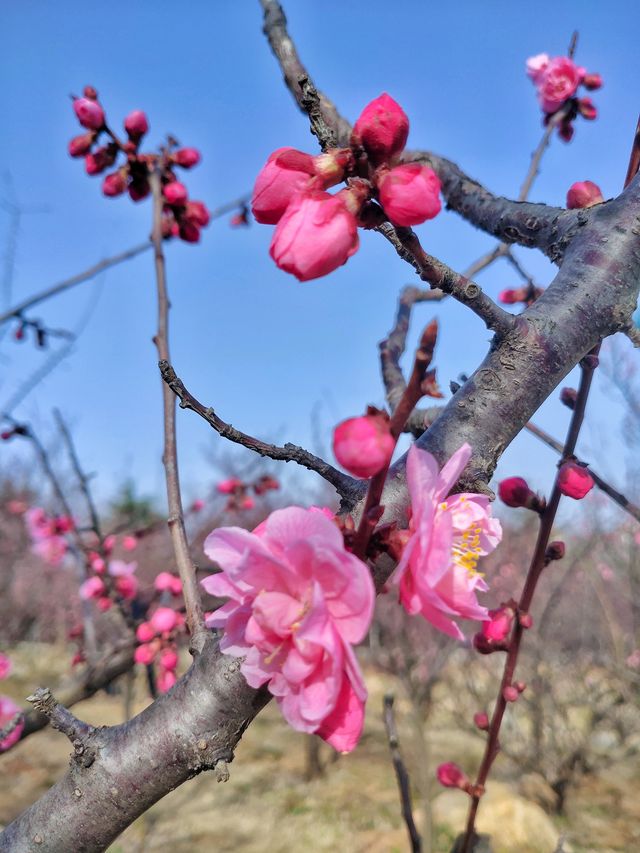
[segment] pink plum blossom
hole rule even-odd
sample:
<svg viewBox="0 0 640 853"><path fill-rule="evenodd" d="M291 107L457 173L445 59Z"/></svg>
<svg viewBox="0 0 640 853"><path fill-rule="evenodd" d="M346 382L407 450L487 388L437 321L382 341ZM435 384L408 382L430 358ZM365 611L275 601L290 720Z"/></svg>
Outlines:
<svg viewBox="0 0 640 853"><path fill-rule="evenodd" d="M156 635L156 631L153 625L149 622L143 622L136 628L136 638L142 643L149 643Z"/></svg>
<svg viewBox="0 0 640 853"><path fill-rule="evenodd" d="M73 109L81 125L86 128L96 130L101 128L104 124L105 117L103 109L95 100L84 97L73 99Z"/></svg>
<svg viewBox="0 0 640 853"><path fill-rule="evenodd" d="M378 180L379 198L385 213L392 223L401 226L413 226L435 217L441 210L440 194L441 184L435 172L427 166L415 163L398 166L383 172Z"/></svg>
<svg viewBox="0 0 640 853"><path fill-rule="evenodd" d="M151 644L143 643L136 648L134 654L134 659L136 663L147 665L153 662L156 652Z"/></svg>
<svg viewBox="0 0 640 853"><path fill-rule="evenodd" d="M547 67L549 63L550 59L549 55L545 53L541 53L526 60L526 69L527 75L531 78L534 83L537 83Z"/></svg>
<svg viewBox="0 0 640 853"><path fill-rule="evenodd" d="M121 560L111 560L108 565L108 572L111 576L116 577L131 576L137 570L137 562L133 561L128 563Z"/></svg>
<svg viewBox="0 0 640 853"><path fill-rule="evenodd" d="M0 680L7 678L10 673L12 669L12 664L10 658L4 654L0 652Z"/></svg>
<svg viewBox="0 0 640 853"><path fill-rule="evenodd" d="M457 616L465 619L484 620L488 618L488 610L477 602L476 592L487 590L487 585L476 568L479 558L493 551L500 541L502 534L500 522L491 517L491 504L487 496L469 493L447 496L471 456L471 447L464 443L439 472L434 456L413 445L409 451L407 462L407 480L412 506L409 537L393 579L399 587L400 601L410 614L419 613L437 628L450 636L463 639L463 634L451 617Z"/></svg>
<svg viewBox="0 0 640 853"><path fill-rule="evenodd" d="M288 723L299 731L316 733L343 753L353 749L361 735L367 693L352 645L363 640L371 623L375 593L369 569L346 549L339 529L321 510L292 507L275 511L252 532L233 527L215 529L205 540L205 553L224 570L201 581L208 593L230 599L206 620L210 627L225 627L220 650L235 656L246 656L240 667L250 687L267 684Z"/></svg>
<svg viewBox="0 0 640 853"><path fill-rule="evenodd" d="M158 634L171 631L179 624L179 617L174 609L167 607L160 607L151 615L150 622Z"/></svg>
<svg viewBox="0 0 640 853"><path fill-rule="evenodd" d="M574 209L587 208L601 203L605 200L598 185L591 181L587 180L573 183L567 193L567 209Z"/></svg>
<svg viewBox="0 0 640 853"><path fill-rule="evenodd" d="M243 487L243 482L236 478L230 478L217 484L216 488L219 493L224 494L231 494L237 489Z"/></svg>
<svg viewBox="0 0 640 853"><path fill-rule="evenodd" d="M138 545L138 540L136 536L130 535L125 535L122 540L122 546L124 550L128 551L132 551L136 549Z"/></svg>
<svg viewBox="0 0 640 853"><path fill-rule="evenodd" d="M534 81L538 90L538 99L544 112L548 114L554 113L561 108L566 101L574 95L584 75L583 70L567 57L555 57L549 61L545 68Z"/></svg>
<svg viewBox="0 0 640 853"><path fill-rule="evenodd" d="M4 728L22 709L9 697L0 695L0 729ZM0 752L4 752L10 749L20 738L24 725L24 721L21 721L4 739L0 741Z"/></svg>
<svg viewBox="0 0 640 853"><path fill-rule="evenodd" d="M51 536L36 541L32 547L33 552L51 566L57 567L61 564L67 552L68 548L67 542L63 537L57 536Z"/></svg>
<svg viewBox="0 0 640 853"><path fill-rule="evenodd" d="M166 693L176 682L177 678L174 671L166 669L160 669L157 676L157 688L160 693Z"/></svg>
<svg viewBox="0 0 640 853"><path fill-rule="evenodd" d="M146 114L141 110L135 110L128 114L124 121L124 127L129 137L137 141L149 131L149 124Z"/></svg>
<svg viewBox="0 0 640 853"><path fill-rule="evenodd" d="M88 600L102 596L106 589L104 581L100 577L92 576L82 583L79 589L79 595L84 600Z"/></svg>
<svg viewBox="0 0 640 853"><path fill-rule="evenodd" d="M375 165L392 159L402 152L406 144L409 130L409 121L407 115L397 102L385 92L365 107L353 127L351 141L354 146L362 145L370 158Z"/></svg>
<svg viewBox="0 0 640 853"><path fill-rule="evenodd" d="M348 419L340 423L334 431L333 448L337 461L350 473L361 478L371 478L389 464L396 444L389 427L389 418L382 413L378 412Z"/></svg>

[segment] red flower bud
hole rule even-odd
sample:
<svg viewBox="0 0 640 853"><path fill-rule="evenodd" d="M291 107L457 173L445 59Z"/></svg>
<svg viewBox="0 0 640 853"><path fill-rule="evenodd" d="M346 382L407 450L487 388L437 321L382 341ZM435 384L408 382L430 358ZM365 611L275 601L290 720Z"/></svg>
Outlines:
<svg viewBox="0 0 640 853"><path fill-rule="evenodd" d="M473 721L477 728L483 731L488 731L490 722L489 718L486 712L476 712L473 716Z"/></svg>
<svg viewBox="0 0 640 853"><path fill-rule="evenodd" d="M582 98L578 100L578 111L586 120L595 120L597 117L597 109L590 98Z"/></svg>
<svg viewBox="0 0 640 853"><path fill-rule="evenodd" d="M174 161L180 166L184 168L191 168L199 163L201 158L200 152L196 149L191 147L192 148L183 148L174 152L172 156Z"/></svg>
<svg viewBox="0 0 640 853"><path fill-rule="evenodd" d="M603 84L602 78L600 74L596 73L589 73L584 76L582 83L588 90L596 90L600 88Z"/></svg>
<svg viewBox="0 0 640 853"><path fill-rule="evenodd" d="M467 776L457 764L453 762L447 762L438 766L436 773L439 783L445 787L460 788L464 790L468 785L469 781Z"/></svg>
<svg viewBox="0 0 640 853"><path fill-rule="evenodd" d="M145 113L141 110L134 110L124 119L124 127L129 137L133 140L138 141L142 136L148 132L149 128L148 120Z"/></svg>
<svg viewBox="0 0 640 853"><path fill-rule="evenodd" d="M186 205L185 218L193 221L197 226L204 227L208 225L210 221L210 214L205 204L200 201L188 201Z"/></svg>
<svg viewBox="0 0 640 853"><path fill-rule="evenodd" d="M562 403L570 409L574 410L577 398L577 392L575 389L568 387L563 387L560 394L560 399Z"/></svg>
<svg viewBox="0 0 640 853"><path fill-rule="evenodd" d="M168 204L178 206L186 204L188 197L188 193L186 187L181 182L173 181L164 186L163 191L164 196Z"/></svg>
<svg viewBox="0 0 640 853"><path fill-rule="evenodd" d="M146 179L136 179L130 183L128 190L130 198L133 202L137 202L147 197L150 192L150 185Z"/></svg>
<svg viewBox="0 0 640 853"><path fill-rule="evenodd" d="M355 476L369 479L389 464L396 443L389 430L389 419L382 412L349 419L338 425L334 431L333 448L337 460L345 469Z"/></svg>
<svg viewBox="0 0 640 853"><path fill-rule="evenodd" d="M416 163L398 166L390 170L383 171L378 179L379 198L386 215L396 226L413 226L435 217L441 210L440 194L441 184L439 179L431 168Z"/></svg>
<svg viewBox="0 0 640 853"><path fill-rule="evenodd" d="M524 288L518 289L508 289L502 290L499 294L499 301L504 304L514 304L523 301L524 293Z"/></svg>
<svg viewBox="0 0 640 853"><path fill-rule="evenodd" d="M567 193L567 208L572 209L587 208L600 203L604 201L600 188L594 182L586 180L577 182L571 185Z"/></svg>
<svg viewBox="0 0 640 853"><path fill-rule="evenodd" d="M190 243L197 243L200 239L200 228L193 222L186 220L180 223L178 233L181 240Z"/></svg>
<svg viewBox="0 0 640 853"><path fill-rule="evenodd" d="M127 187L127 169L121 169L106 176L103 181L102 189L104 196L113 197L123 194Z"/></svg>
<svg viewBox="0 0 640 853"><path fill-rule="evenodd" d="M503 690L502 695L506 702L514 702L518 699L519 693L516 687L512 685L507 685Z"/></svg>
<svg viewBox="0 0 640 853"><path fill-rule="evenodd" d="M0 439L4 441L6 441L12 438L14 434L14 430L10 430L8 431L3 431L0 435Z"/></svg>
<svg viewBox="0 0 640 853"><path fill-rule="evenodd" d="M103 109L95 100L84 97L73 99L73 109L81 125L89 129L96 130L103 128L105 118Z"/></svg>
<svg viewBox="0 0 640 853"><path fill-rule="evenodd" d="M353 146L362 146L374 164L378 165L383 162L389 161L403 150L406 144L409 130L409 119L398 103L387 94L383 93L365 107L353 128L351 142Z"/></svg>
<svg viewBox="0 0 640 853"><path fill-rule="evenodd" d="M518 619L520 626L524 629L530 629L533 624L533 619L529 613L520 613Z"/></svg>
<svg viewBox="0 0 640 853"><path fill-rule="evenodd" d="M594 481L586 468L573 462L565 462L560 468L557 481L560 492L564 495L577 500L584 498L594 486Z"/></svg>
<svg viewBox="0 0 640 853"><path fill-rule="evenodd" d="M498 488L498 493L501 500L508 506L513 508L528 507L531 502L531 498L535 496L526 481L520 477L513 477L500 481Z"/></svg>
<svg viewBox="0 0 640 853"><path fill-rule="evenodd" d="M553 561L562 559L565 554L565 544L561 541L554 541L548 544L545 554L546 563Z"/></svg>
<svg viewBox="0 0 640 853"><path fill-rule="evenodd" d="M85 158L85 169L88 175L95 175L101 173L115 162L116 154L111 147L98 148L92 153L87 154Z"/></svg>
<svg viewBox="0 0 640 853"><path fill-rule="evenodd" d="M68 151L71 157L80 157L86 155L90 150L93 144L95 137L94 132L88 132L88 133L77 136L70 140L68 147Z"/></svg>
<svg viewBox="0 0 640 853"><path fill-rule="evenodd" d="M97 91L94 87L90 85L86 85L83 90L83 94L85 98L96 101L98 99L98 95Z"/></svg>
<svg viewBox="0 0 640 853"><path fill-rule="evenodd" d="M558 134L563 141L568 142L572 140L574 133L574 129L573 124L569 121L564 121L559 125L558 130Z"/></svg>
<svg viewBox="0 0 640 853"><path fill-rule="evenodd" d="M515 614L513 609L509 607L500 607L500 608L489 610L488 614L490 618L482 623L481 630L482 635L491 643L499 643L507 639L510 634Z"/></svg>

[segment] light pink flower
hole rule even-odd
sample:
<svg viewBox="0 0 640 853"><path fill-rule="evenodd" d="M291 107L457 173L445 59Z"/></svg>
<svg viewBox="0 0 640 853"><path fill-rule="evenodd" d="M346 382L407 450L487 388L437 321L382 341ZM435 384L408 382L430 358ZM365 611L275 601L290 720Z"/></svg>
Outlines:
<svg viewBox="0 0 640 853"><path fill-rule="evenodd" d="M155 630L159 633L168 632L174 629L179 623L179 617L174 609L167 607L159 607L152 615L149 621Z"/></svg>
<svg viewBox="0 0 640 853"><path fill-rule="evenodd" d="M584 75L583 70L567 57L556 57L551 59L535 82L538 89L538 99L544 112L549 114L554 113L570 98L574 95Z"/></svg>
<svg viewBox="0 0 640 853"><path fill-rule="evenodd" d="M333 196L325 192L315 191L297 195L293 197L275 229L269 253L279 268L293 274L301 281L307 281L329 274L345 263L358 249L359 241L355 216L343 199L341 192Z"/></svg>
<svg viewBox="0 0 640 853"><path fill-rule="evenodd" d="M12 663L9 657L2 653L0 653L0 680L7 678L10 673L12 669Z"/></svg>
<svg viewBox="0 0 640 853"><path fill-rule="evenodd" d="M111 576L116 577L130 576L134 574L137 568L137 562L133 561L128 563L121 560L111 560L108 565L108 572Z"/></svg>
<svg viewBox="0 0 640 853"><path fill-rule="evenodd" d="M549 54L541 53L526 60L526 73L534 83L538 82L548 65L550 60Z"/></svg>
<svg viewBox="0 0 640 853"><path fill-rule="evenodd" d="M363 639L371 622L375 593L370 573L364 563L346 551L340 530L322 511L291 507L273 512L253 533L235 527L215 529L205 540L205 553L224 570L203 580L203 587L212 595L229 597L229 601L207 619L208 626L225 628L220 648L229 655L246 656L240 668L251 687L267 684L289 724L299 731L315 732L341 752L353 750L361 734L367 693L352 646Z"/></svg>
<svg viewBox="0 0 640 853"><path fill-rule="evenodd" d="M7 725L22 709L9 697L0 695L0 729ZM7 737L0 741L0 752L4 752L10 749L20 738L24 725L24 721L21 721Z"/></svg>
<svg viewBox="0 0 640 853"><path fill-rule="evenodd" d="M413 163L399 166L384 172L378 180L379 198L385 213L392 223L401 226L413 226L435 217L441 210L440 194L441 185L440 180L432 169L424 165Z"/></svg>
<svg viewBox="0 0 640 853"><path fill-rule="evenodd" d="M484 620L488 618L488 610L477 602L476 592L487 590L487 585L476 569L479 558L493 551L500 541L502 533L500 522L491 517L491 505L487 496L469 493L447 496L471 456L471 448L465 443L450 459L440 471L433 456L413 445L409 451L407 462L407 481L412 503L410 536L393 579L399 587L401 603L410 614L419 613L436 627L450 636L463 639L463 634L451 617L459 616L465 619Z"/></svg>
<svg viewBox="0 0 640 853"><path fill-rule="evenodd" d="M57 536L49 536L51 537L41 539L33 544L32 549L33 552L51 566L57 567L61 564L67 552L68 548L67 542L63 537Z"/></svg>
<svg viewBox="0 0 640 853"><path fill-rule="evenodd" d="M106 588L103 580L100 577L92 576L82 583L79 589L79 595L84 600L88 600L94 598L98 598L104 594Z"/></svg>

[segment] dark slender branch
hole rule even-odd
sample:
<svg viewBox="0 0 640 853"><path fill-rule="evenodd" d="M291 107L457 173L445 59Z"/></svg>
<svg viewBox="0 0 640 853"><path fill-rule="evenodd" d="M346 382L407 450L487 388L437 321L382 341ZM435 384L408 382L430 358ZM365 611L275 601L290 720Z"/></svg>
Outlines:
<svg viewBox="0 0 640 853"><path fill-rule="evenodd" d="M387 694L383 698L384 722L400 795L402 814L408 831L412 853L421 853L422 847L422 842L414 821L413 814L409 775L403 761L399 746L399 741L393 708L395 696Z"/></svg>
<svg viewBox="0 0 640 853"><path fill-rule="evenodd" d="M523 203L528 197L534 182L539 173L540 164L546 150L550 143L552 135L558 123L557 119L549 122L535 151L533 152L528 172L523 183L517 200Z"/></svg>
<svg viewBox="0 0 640 853"><path fill-rule="evenodd" d="M80 463L71 434L65 421L61 413L58 409L54 409L54 417L56 421L69 455L74 472L77 478L87 506L91 522L91 528L96 535L101 544L103 539L99 516L97 510L89 484L89 477L83 470Z"/></svg>
<svg viewBox="0 0 640 853"><path fill-rule="evenodd" d="M588 465L589 472L595 484L600 490L606 494L622 509L628 513L639 522L640 520L640 507L633 503L622 493L617 490L601 477ZM561 454L563 453L563 448L562 444L538 426L529 421L525 426L526 430L537 437L548 446ZM576 460L580 465L586 465L579 460Z"/></svg>
<svg viewBox="0 0 640 853"><path fill-rule="evenodd" d="M629 161L627 173L625 177L624 186L628 186L640 169L640 119L639 117L637 124L633 141L631 153Z"/></svg>
<svg viewBox="0 0 640 853"><path fill-rule="evenodd" d="M499 734L507 703L504 690L512 685L524 630L518 617L516 618L510 639L502 678L496 703L490 723L484 755L472 794L464 842L460 853L470 853L475 834L475 820L480 801L490 770L499 751ZM529 613L537 585L547 561L546 556L552 529L562 494L556 477L548 504L541 515L538 537L518 606L518 614ZM585 359L581 364L581 379L576 400L562 454L561 461L573 456L584 417L597 358L592 360ZM597 345L592 354L597 357L599 349Z"/></svg>
<svg viewBox="0 0 640 853"><path fill-rule="evenodd" d="M177 376L172 366L166 361L159 361L159 367L163 380L180 401L180 407L193 411L201 417L222 437L246 447L262 456L281 461L288 462L292 461L318 474L333 486L341 497L352 505L364 491L361 482L339 471L323 460L300 447L290 443L280 446L269 444L240 431L218 417L213 409L202 404L187 390L183 383Z"/></svg>
<svg viewBox="0 0 640 853"><path fill-rule="evenodd" d="M178 469L175 398L167 385L162 384L164 440L163 461L165 472L169 517L168 524L177 566L182 585L186 611L187 625L191 635L190 648L193 654L201 652L208 632L205 627L199 586L197 581L195 565L191 559L184 521ZM158 329L154 339L160 360L169 360L169 346L168 329L170 304L167 291L165 263L163 249L162 223L163 198L159 172L156 168L150 176L153 200L153 229L152 233L158 301Z"/></svg>

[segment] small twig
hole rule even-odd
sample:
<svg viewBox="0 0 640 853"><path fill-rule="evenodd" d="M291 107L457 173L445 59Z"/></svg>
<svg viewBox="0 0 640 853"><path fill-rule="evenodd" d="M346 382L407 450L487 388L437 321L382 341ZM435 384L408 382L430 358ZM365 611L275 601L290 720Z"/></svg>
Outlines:
<svg viewBox="0 0 640 853"><path fill-rule="evenodd" d="M163 383L164 441L163 461L165 472L169 517L168 525L182 586L186 610L187 625L191 636L190 647L193 654L202 650L207 635L195 567L190 555L183 514L179 477L177 452L175 399L168 386ZM149 176L153 198L153 229L152 233L158 301L158 330L154 339L160 360L169 360L168 323L170 305L167 291L165 263L163 249L162 224L163 199L159 172L156 168Z"/></svg>
<svg viewBox="0 0 640 853"><path fill-rule="evenodd" d="M640 508L632 502L623 494L617 490L588 466L589 472L597 487L611 498L614 502L638 521L640 521ZM537 437L548 446L561 454L563 453L563 448L562 444L542 429L530 421L525 426L526 430ZM585 463L576 458L579 465L585 465Z"/></svg>
<svg viewBox="0 0 640 853"><path fill-rule="evenodd" d="M280 446L269 444L240 431L218 417L213 409L202 404L187 390L183 383L177 376L172 366L165 360L160 360L159 367L163 380L180 401L180 407L193 411L201 417L222 437L246 447L262 456L279 461L288 462L292 461L318 474L333 486L345 501L352 503L362 494L363 488L359 481L339 471L323 460L301 447L290 443Z"/></svg>
<svg viewBox="0 0 640 853"><path fill-rule="evenodd" d="M68 452L69 457L87 505L91 521L91 529L96 535L101 545L103 540L99 517L89 484L89 476L85 474L80 464L79 460L71 434L66 424L60 411L57 408L53 410L54 416Z"/></svg>
<svg viewBox="0 0 640 853"><path fill-rule="evenodd" d="M388 694L383 698L384 722L401 800L402 814L408 830L412 853L421 853L422 843L414 821L413 814L409 775L403 761L399 746L399 742L393 707L395 696Z"/></svg>
<svg viewBox="0 0 640 853"><path fill-rule="evenodd" d="M73 745L76 759L82 766L87 767L91 765L95 759L97 752L96 748L89 743L89 736L95 731L93 727L76 718L70 711L56 700L49 688L37 688L33 694L27 697L27 701L32 703L35 710L47 717L52 727L62 732L70 741Z"/></svg>

